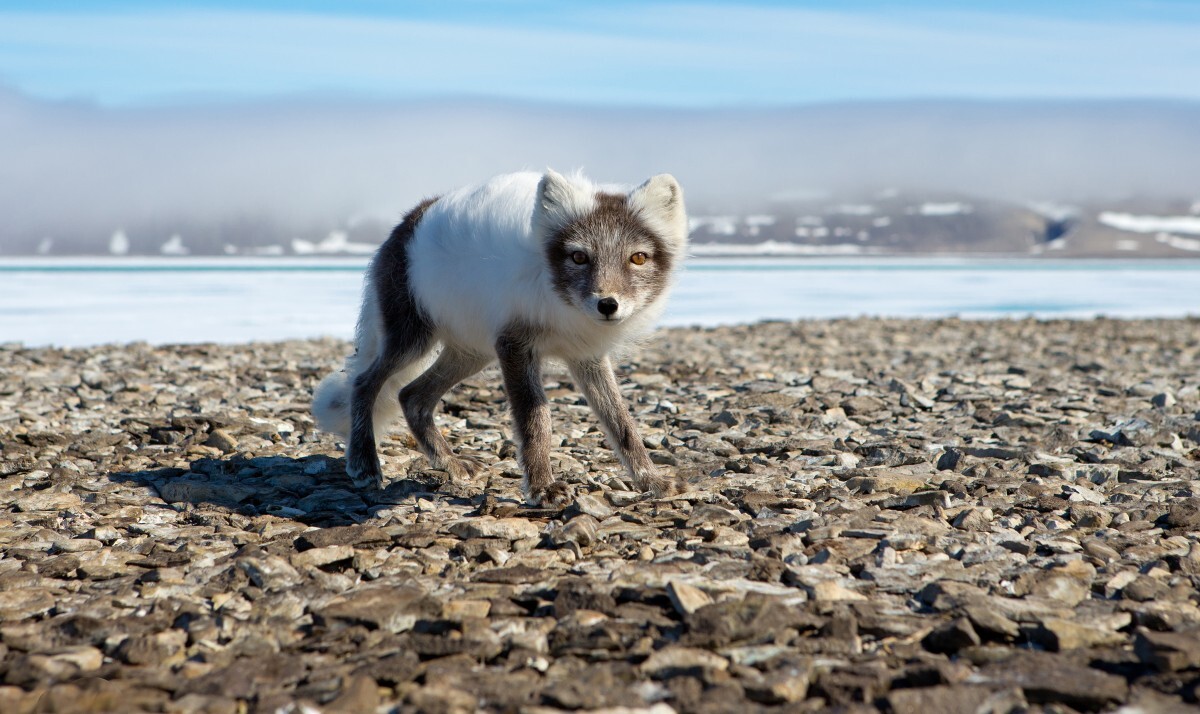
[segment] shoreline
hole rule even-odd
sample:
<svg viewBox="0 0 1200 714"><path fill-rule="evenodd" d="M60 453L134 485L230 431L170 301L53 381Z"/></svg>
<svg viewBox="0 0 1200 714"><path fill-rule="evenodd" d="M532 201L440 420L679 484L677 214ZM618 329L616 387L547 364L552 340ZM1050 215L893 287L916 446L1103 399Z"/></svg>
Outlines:
<svg viewBox="0 0 1200 714"><path fill-rule="evenodd" d="M902 712L1061 704L1080 710L1196 704L1200 629L1200 318L1071 320L839 319L661 330L618 368L618 378L656 463L689 479L688 494L654 502L634 494L564 370L547 369L556 473L576 490L577 502L563 513L523 506L501 384L492 367L447 394L437 422L455 449L490 465L473 483L453 484L428 467L401 426L380 449L389 488L369 493L349 485L335 440L313 431L307 400L316 381L338 366L350 347L336 339L256 343L0 349L0 711L31 711L38 701L109 701L151 711L268 711L300 701L331 711L564 709L614 707L646 712L845 708Z"/></svg>

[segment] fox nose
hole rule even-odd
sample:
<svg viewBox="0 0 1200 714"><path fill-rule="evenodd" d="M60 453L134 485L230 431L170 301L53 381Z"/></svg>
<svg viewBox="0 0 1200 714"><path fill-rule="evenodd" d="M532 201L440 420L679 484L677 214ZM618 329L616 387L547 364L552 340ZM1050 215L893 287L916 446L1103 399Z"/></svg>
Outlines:
<svg viewBox="0 0 1200 714"><path fill-rule="evenodd" d="M616 299L611 297L607 297L599 300L597 306L598 311L604 316L607 317L611 316L617 312L618 308L618 303Z"/></svg>

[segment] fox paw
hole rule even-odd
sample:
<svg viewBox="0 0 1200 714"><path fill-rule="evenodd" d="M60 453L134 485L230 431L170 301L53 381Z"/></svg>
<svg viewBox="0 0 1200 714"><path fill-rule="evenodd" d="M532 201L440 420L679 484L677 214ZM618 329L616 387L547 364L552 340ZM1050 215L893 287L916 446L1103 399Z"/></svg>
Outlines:
<svg viewBox="0 0 1200 714"><path fill-rule="evenodd" d="M353 485L358 488L383 488L383 476L381 468L377 462L373 464L368 463L364 464L359 460L353 459L348 457L346 461L346 473Z"/></svg>
<svg viewBox="0 0 1200 714"><path fill-rule="evenodd" d="M526 494L526 500L529 505L556 508L564 508L573 501L573 494L570 488L563 482L555 481L539 488L531 488Z"/></svg>
<svg viewBox="0 0 1200 714"><path fill-rule="evenodd" d="M688 484L681 479L668 476L657 476L646 479L643 490L650 493L656 498L663 498L684 493L688 490Z"/></svg>
<svg viewBox="0 0 1200 714"><path fill-rule="evenodd" d="M486 464L473 457L452 457L445 460L442 467L449 475L452 482L461 483L469 482L486 468Z"/></svg>

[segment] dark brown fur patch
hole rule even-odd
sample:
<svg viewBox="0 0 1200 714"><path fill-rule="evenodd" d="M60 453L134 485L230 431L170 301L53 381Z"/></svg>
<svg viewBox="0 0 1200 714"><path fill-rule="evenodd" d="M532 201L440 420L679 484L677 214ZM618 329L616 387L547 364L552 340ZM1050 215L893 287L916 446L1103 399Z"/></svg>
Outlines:
<svg viewBox="0 0 1200 714"><path fill-rule="evenodd" d="M566 246L573 242L588 243L588 236L612 236L611 240L623 240L621 236L646 242L653 246L651 260L655 261L656 272L663 275L669 274L673 265L674 257L667 247L666 241L648 228L628 205L625 194L596 193L596 207L592 212L574 221L550 236L545 247L546 255L550 265L556 291L567 300L573 282L570 275L560 269L570 257ZM659 292L663 282L656 281ZM650 297L658 297L656 292Z"/></svg>
<svg viewBox="0 0 1200 714"><path fill-rule="evenodd" d="M376 291L384 323L390 328L395 325L403 325L407 320L423 318L408 289L408 246L425 211L439 199L435 197L424 200L406 214L381 247L372 265L372 282Z"/></svg>

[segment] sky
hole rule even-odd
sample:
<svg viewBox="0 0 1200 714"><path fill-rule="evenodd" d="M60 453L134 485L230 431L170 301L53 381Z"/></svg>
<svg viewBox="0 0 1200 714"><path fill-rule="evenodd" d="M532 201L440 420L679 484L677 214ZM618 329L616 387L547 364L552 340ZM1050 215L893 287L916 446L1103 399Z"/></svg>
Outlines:
<svg viewBox="0 0 1200 714"><path fill-rule="evenodd" d="M1145 98L1200 99L1200 2L1174 0L1011 1L809 2L479 0L395 2L368 0L288 2L257 0L164 3L7 0L0 7L0 87L39 99L83 101L111 107L140 107L313 96L384 100L486 98L586 105L662 107L767 107L838 101L926 98L1029 99Z"/></svg>

